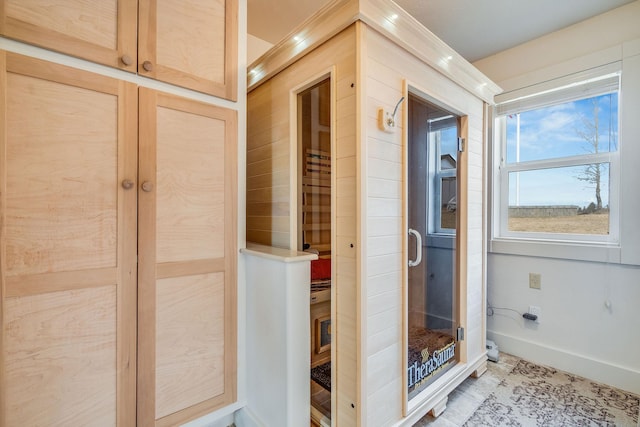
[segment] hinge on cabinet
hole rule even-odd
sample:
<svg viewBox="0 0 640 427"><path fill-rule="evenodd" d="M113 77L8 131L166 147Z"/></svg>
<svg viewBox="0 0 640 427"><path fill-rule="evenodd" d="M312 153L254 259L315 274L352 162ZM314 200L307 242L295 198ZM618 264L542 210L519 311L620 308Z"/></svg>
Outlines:
<svg viewBox="0 0 640 427"><path fill-rule="evenodd" d="M459 327L457 328L456 337L456 341L460 341L464 340L464 329L463 327Z"/></svg>
<svg viewBox="0 0 640 427"><path fill-rule="evenodd" d="M458 151L460 152L464 152L465 139L461 137L458 137Z"/></svg>

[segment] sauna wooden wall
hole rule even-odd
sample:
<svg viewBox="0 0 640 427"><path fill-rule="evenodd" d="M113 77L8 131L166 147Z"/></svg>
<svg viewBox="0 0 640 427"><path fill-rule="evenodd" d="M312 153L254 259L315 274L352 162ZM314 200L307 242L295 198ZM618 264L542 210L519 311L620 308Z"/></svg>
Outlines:
<svg viewBox="0 0 640 427"><path fill-rule="evenodd" d="M363 426L390 426L403 419L403 379L407 374L402 370L403 340L403 273L406 264L403 258L403 249L406 243L406 227L403 222L404 212L403 180L404 174L403 128L399 127L394 133L384 133L377 128L377 108L382 107L392 110L401 97L406 95L403 88L406 80L431 97L458 111L463 116L462 133L467 132L467 152L460 156L459 167L467 172L460 176L462 186L467 188L467 197L460 193L458 202L462 216L459 232L461 237L460 252L461 297L467 301L467 310L460 315L460 320L466 331L466 339L459 344L467 347L467 358L470 362L480 357L484 352L483 279L483 121L484 105L482 101L371 28L363 25L361 37L363 41L363 116L362 195L362 220L365 229L361 245L363 249L362 286L363 323L361 332L363 352L362 369L364 373L361 410ZM405 124L406 100L396 118L396 124Z"/></svg>
<svg viewBox="0 0 640 427"><path fill-rule="evenodd" d="M332 129L336 139L332 162L332 177L335 190L334 203L335 221L333 229L333 281L332 297L334 310L332 314L334 329L340 331L332 343L332 360L339 369L338 376L333 378L336 390L332 411L332 425L356 426L357 398L357 354L356 259L357 218L356 199L356 95L358 88L356 84L356 49L355 26L351 26L248 93L247 106L247 241L287 248L292 247L297 240L292 234L296 227L298 202L296 198L297 180L297 165L292 148L297 146L297 136L289 134L296 116L295 100L291 102L293 90L301 89L333 70L332 83L335 88L332 119Z"/></svg>

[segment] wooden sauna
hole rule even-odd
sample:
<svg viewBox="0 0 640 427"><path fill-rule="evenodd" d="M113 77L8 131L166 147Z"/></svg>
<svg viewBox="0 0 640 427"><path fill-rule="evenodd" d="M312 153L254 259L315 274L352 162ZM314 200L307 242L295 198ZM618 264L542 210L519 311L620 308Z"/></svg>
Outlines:
<svg viewBox="0 0 640 427"><path fill-rule="evenodd" d="M436 416L446 408L447 395L469 375L481 375L486 366L485 331L484 184L485 146L488 108L499 88L398 6L387 0L334 0L249 66L247 110L247 241L296 250L313 250L319 257L312 269L325 259L325 279L331 285L324 295L329 314L326 332L330 333L330 347L324 346L322 322L314 312L312 287L308 321L310 336L310 371L317 365L318 349L330 354L330 418L319 425L410 426L430 410ZM306 125L299 119L307 113L299 101L310 90L324 85L313 97L329 99L328 107L317 108L316 114L326 122L317 125L317 145L310 148L303 142ZM329 202L314 206L320 196Z"/></svg>

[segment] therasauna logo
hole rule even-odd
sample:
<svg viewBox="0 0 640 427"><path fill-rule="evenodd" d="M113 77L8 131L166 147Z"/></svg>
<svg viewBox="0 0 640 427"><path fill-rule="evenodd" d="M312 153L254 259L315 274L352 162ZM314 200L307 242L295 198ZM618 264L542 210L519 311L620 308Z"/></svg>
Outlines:
<svg viewBox="0 0 640 427"><path fill-rule="evenodd" d="M435 350L429 358L428 351L423 351L423 361L420 365L417 361L408 367L408 387L415 386L417 389L423 382L427 380L450 362L455 356L455 342L451 342L451 343L439 350ZM424 357L425 353L427 357Z"/></svg>

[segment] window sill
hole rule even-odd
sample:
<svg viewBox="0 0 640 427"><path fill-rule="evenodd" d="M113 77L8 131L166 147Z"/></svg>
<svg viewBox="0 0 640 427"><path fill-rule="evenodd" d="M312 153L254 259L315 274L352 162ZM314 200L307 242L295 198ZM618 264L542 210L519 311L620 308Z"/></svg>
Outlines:
<svg viewBox="0 0 640 427"><path fill-rule="evenodd" d="M563 241L546 241L531 239L505 238L494 238L489 243L489 253L527 256L560 259L608 263L621 264L621 248L619 244L590 243Z"/></svg>

